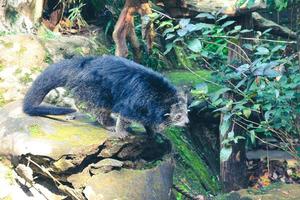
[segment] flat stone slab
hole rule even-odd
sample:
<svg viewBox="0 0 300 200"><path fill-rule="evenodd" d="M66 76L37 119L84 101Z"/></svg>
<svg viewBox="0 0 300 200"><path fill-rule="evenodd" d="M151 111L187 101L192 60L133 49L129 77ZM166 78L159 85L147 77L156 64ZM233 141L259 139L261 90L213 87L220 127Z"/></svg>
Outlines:
<svg viewBox="0 0 300 200"><path fill-rule="evenodd" d="M110 133L92 121L88 116L81 114L75 114L75 120L66 120L66 116L32 117L22 113L22 102L14 102L8 104L0 110L0 156L11 159L10 167L4 167L4 174L10 174L11 178L0 176L0 198L17 199L63 199L68 196L73 199L86 200L101 200L122 199L139 200L143 199L152 200L170 200L173 181L174 162L171 156L171 143L160 135L150 139L146 134L131 135L125 138L111 137ZM37 188L44 193L44 198L34 189ZM2 188L9 189L1 192ZM22 191L25 187L27 192Z"/></svg>
<svg viewBox="0 0 300 200"><path fill-rule="evenodd" d="M84 153L95 147L95 145L101 145L109 136L108 131L93 123L87 116L78 114L76 115L75 120L65 120L65 116L53 116L53 118L39 117L31 117L23 113L22 110L21 101L10 103L0 110L0 143L2 144L0 148L0 155L11 155L16 156L29 153L31 154L50 157L54 159L58 159L64 155Z"/></svg>

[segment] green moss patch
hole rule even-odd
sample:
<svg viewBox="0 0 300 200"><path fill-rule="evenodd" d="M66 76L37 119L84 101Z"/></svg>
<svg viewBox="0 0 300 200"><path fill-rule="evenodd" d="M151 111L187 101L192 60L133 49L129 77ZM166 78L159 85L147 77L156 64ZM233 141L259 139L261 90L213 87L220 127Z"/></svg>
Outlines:
<svg viewBox="0 0 300 200"><path fill-rule="evenodd" d="M185 71L181 70L182 71L174 71L168 72L165 74L168 79L174 84L178 86L185 85L192 86L194 87L199 84L203 83L207 80L208 80L210 81L211 77L211 71L207 70L198 70L193 73L189 71ZM216 91L219 88L209 83L208 84L208 93Z"/></svg>
<svg viewBox="0 0 300 200"><path fill-rule="evenodd" d="M4 98L3 93L4 93L3 89L0 89L0 107L2 107L7 103Z"/></svg>
<svg viewBox="0 0 300 200"><path fill-rule="evenodd" d="M191 145L184 136L184 131L178 128L173 127L166 129L166 135L172 142L176 151L178 152L178 156L176 158L177 162L175 170L175 178L174 183L183 189L196 194L202 193L203 194L209 193L216 194L219 190L219 185L217 181L217 177L213 175L210 169L202 159L196 152Z"/></svg>
<svg viewBox="0 0 300 200"><path fill-rule="evenodd" d="M57 124L53 125L54 131L52 131L46 132L45 128L42 128L40 125L36 124L30 126L29 129L30 135L37 138L41 138L46 139L52 141L65 142L71 145L72 146L80 146L98 144L102 141L107 138L107 131L104 129L91 125L82 125L70 122L70 124L60 125L62 124Z"/></svg>
<svg viewBox="0 0 300 200"><path fill-rule="evenodd" d="M218 195L218 196L213 199L215 200L260 200L258 199L265 200L299 200L300 198L300 185L298 184L290 184L274 183L266 187L264 187L260 189L244 189L226 194Z"/></svg>

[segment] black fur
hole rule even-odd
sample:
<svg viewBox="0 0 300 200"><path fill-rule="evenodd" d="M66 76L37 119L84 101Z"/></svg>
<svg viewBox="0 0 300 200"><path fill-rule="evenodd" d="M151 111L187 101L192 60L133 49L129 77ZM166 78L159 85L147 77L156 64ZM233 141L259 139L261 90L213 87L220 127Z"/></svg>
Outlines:
<svg viewBox="0 0 300 200"><path fill-rule="evenodd" d="M80 101L86 102L91 109L104 108L120 115L126 118L140 122L144 125L150 126L163 123L165 119L165 114L170 112L171 105L178 101L177 92L175 88L164 78L160 74L134 62L124 58L112 56L104 56L102 57L82 57L65 60L50 66L36 79L25 97L23 108L24 112L32 116L55 115L68 114L76 111L72 109L50 106L40 106L41 103L49 91L57 87L64 87L70 90L75 97Z"/></svg>

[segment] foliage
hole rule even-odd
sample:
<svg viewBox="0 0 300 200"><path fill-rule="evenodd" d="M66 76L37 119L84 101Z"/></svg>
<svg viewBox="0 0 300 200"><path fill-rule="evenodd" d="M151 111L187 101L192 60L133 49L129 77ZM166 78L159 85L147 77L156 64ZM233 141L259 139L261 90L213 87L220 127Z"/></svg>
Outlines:
<svg viewBox="0 0 300 200"><path fill-rule="evenodd" d="M188 59L192 60L199 66L203 66L211 70L211 80L206 80L207 83L212 84L219 88L218 91L211 93L204 89L206 86L202 84L200 88L199 98L206 100L218 112L223 113L225 121L220 128L221 134L227 133L227 138L223 143L225 147L221 152L221 157L226 160L230 156L231 148L231 144L245 138L254 143L257 139L265 142L262 138L269 137L275 137L284 144L280 148L295 154L295 150L290 143L292 137L299 136L299 130L297 130L297 125L296 116L300 114L300 102L298 101L299 95L296 90L300 82L300 74L296 54L289 53L287 49L287 42L271 41L269 33L270 29L262 32L244 29L233 20L227 18L227 16L221 16L217 13L201 13L196 18L206 18L215 22L215 25L194 21L190 19L181 19L178 23L171 20L166 20L160 23L160 28L166 41L165 54L172 53L178 45L179 46L189 52ZM230 129L232 123L237 124L245 130L246 135L236 137L234 133ZM239 58L228 64L228 52L230 51L237 53ZM242 34L248 34L250 33L256 34L253 39L244 38ZM248 39L241 47L239 44L240 38ZM222 98L225 92L234 97L226 99ZM189 70L192 71L188 66L184 66Z"/></svg>
<svg viewBox="0 0 300 200"><path fill-rule="evenodd" d="M283 9L287 8L289 0L267 0L265 1L267 5L270 9L275 9L279 11L283 10ZM246 2L247 7L252 7L254 5L255 1L256 0L240 0L238 1L237 2L237 6L240 6L245 4Z"/></svg>
<svg viewBox="0 0 300 200"><path fill-rule="evenodd" d="M283 10L283 9L287 8L289 1L290 0L267 0L267 2L266 0L267 4L270 8L274 8L278 10L279 11Z"/></svg>

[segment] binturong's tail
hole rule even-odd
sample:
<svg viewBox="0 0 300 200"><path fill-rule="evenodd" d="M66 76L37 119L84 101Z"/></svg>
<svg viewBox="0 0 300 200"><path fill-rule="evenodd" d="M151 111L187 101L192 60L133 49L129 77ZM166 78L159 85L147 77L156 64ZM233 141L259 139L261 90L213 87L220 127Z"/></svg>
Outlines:
<svg viewBox="0 0 300 200"><path fill-rule="evenodd" d="M45 70L33 83L31 87L25 96L23 103L23 111L27 114L33 116L56 115L62 115L72 113L77 111L74 109L61 107L49 106L40 105L42 102L44 98L51 90L65 85L65 79L66 79L63 75L64 73L59 74L58 66L51 66Z"/></svg>

